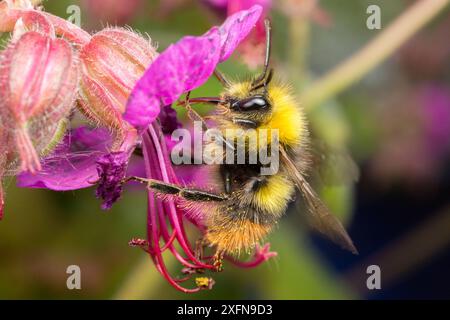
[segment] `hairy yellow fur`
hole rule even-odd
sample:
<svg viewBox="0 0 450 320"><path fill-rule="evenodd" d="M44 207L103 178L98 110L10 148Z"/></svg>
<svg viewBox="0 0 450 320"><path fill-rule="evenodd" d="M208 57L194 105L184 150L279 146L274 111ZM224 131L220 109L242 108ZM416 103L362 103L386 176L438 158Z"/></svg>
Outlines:
<svg viewBox="0 0 450 320"><path fill-rule="evenodd" d="M283 214L289 201L290 201L293 194L295 190L294 186L290 180L282 174L276 174L268 178L267 183L258 189L252 196L254 204L259 208L279 217Z"/></svg>
<svg viewBox="0 0 450 320"><path fill-rule="evenodd" d="M284 170L281 167L278 173L264 178L248 176L248 181L243 181L239 188L233 190L227 202L217 206L206 215L207 232L204 239L210 244L217 247L217 251L232 254L238 254L242 251L251 249L269 233L276 222L284 213L288 204L295 192L295 186ZM251 112L231 111L217 117L217 127L227 139L243 140L249 151L255 148L259 149L262 144L271 144L270 130L277 129L280 144L292 150L300 150L306 143L308 134L303 113L289 87L279 82L273 82L267 86L267 93L262 87L258 92L252 91L252 80L233 83L221 94L224 101L240 100L259 94L265 94L271 109ZM256 137L250 136L242 125L234 122L234 118L250 120L257 123ZM208 148L217 148L217 152L221 153L221 146L211 143ZM268 135L265 137L260 135L262 129L267 130ZM254 189L255 179L262 179L257 181L260 185Z"/></svg>
<svg viewBox="0 0 450 320"><path fill-rule="evenodd" d="M216 221L210 221L208 229L205 238L208 243L216 247L218 252L221 252L238 255L241 251L245 250L246 251L251 249L263 239L270 231L272 227L271 225L264 225L255 223L245 219L240 220L234 219L225 213L215 212L211 217L211 219Z"/></svg>
<svg viewBox="0 0 450 320"><path fill-rule="evenodd" d="M270 129L279 129L280 144L296 147L302 144L306 136L306 124L302 110L299 106L289 86L280 82L273 81L268 87L268 98L272 108L270 114L263 118L261 124L256 130L264 129L269 130L268 142L270 142ZM239 99L250 97L251 81L232 83L229 88L225 91L224 95L235 97ZM240 128L236 125L228 122L227 128L235 129Z"/></svg>
<svg viewBox="0 0 450 320"><path fill-rule="evenodd" d="M296 147L300 145L305 137L305 132L306 128L305 121L302 110L299 108L298 103L295 99L288 86L280 84L280 85L275 84L269 87L268 94L269 100L272 104L273 109L270 118L265 121L258 129L278 129L280 136L280 142L285 145L289 145L293 147Z"/></svg>

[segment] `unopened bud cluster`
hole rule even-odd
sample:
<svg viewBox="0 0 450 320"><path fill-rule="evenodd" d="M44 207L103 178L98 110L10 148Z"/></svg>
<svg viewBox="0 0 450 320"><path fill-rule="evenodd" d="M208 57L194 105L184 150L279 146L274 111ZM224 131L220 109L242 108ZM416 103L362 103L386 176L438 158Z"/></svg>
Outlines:
<svg viewBox="0 0 450 320"><path fill-rule="evenodd" d="M111 28L105 29L91 36L80 28L60 18L36 9L35 2L29 0L13 1L0 1L0 32L11 32L11 38L6 48L0 52L0 181L6 170L27 171L33 173L40 172L42 158L63 134L63 125L76 108L96 125L108 127L114 136L112 151L125 151L133 147L136 142L137 136L135 129L122 119L128 97L132 89L147 67L158 55L149 40L129 30L121 28ZM3 198L0 194L0 213Z"/></svg>

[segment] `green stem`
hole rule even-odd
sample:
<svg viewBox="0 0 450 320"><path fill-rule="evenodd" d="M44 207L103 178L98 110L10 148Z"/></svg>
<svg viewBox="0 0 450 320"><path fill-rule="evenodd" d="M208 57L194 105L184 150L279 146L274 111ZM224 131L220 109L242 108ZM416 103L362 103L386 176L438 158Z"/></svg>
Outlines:
<svg viewBox="0 0 450 320"><path fill-rule="evenodd" d="M53 151L55 150L55 149L62 140L64 137L67 130L69 124L69 120L64 118L58 124L54 134L51 140L47 145L41 152L40 150L40 157L43 158L47 156Z"/></svg>
<svg viewBox="0 0 450 320"><path fill-rule="evenodd" d="M304 91L301 97L302 104L308 111L344 90L356 82L382 62L400 47L404 43L441 11L447 6L450 0L420 0L409 8L389 26L383 31L373 40L358 52L342 63L322 78L317 81Z"/></svg>
<svg viewBox="0 0 450 320"><path fill-rule="evenodd" d="M310 28L309 20L302 17L292 16L289 22L289 36L290 40L289 42L291 46L289 52L289 69L291 74L291 78L302 88L305 85L307 77L307 57L309 52Z"/></svg>

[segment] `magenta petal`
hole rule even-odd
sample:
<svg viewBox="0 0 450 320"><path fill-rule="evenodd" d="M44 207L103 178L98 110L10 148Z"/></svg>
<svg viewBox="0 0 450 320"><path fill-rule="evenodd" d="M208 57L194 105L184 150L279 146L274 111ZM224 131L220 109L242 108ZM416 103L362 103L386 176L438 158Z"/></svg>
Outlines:
<svg viewBox="0 0 450 320"><path fill-rule="evenodd" d="M208 37L186 37L174 45L172 45L167 49L156 59L136 85L131 94L124 117L129 122L137 128L143 130L158 116L160 105L168 105L175 101L184 92L196 88L205 82L214 69L218 62L217 48L219 44L218 32L216 28Z"/></svg>
<svg viewBox="0 0 450 320"><path fill-rule="evenodd" d="M64 140L55 150L52 154L43 160L43 170L34 175L29 173L22 173L17 176L17 186L31 188L45 188L58 191L74 190L89 187L96 183L99 178L97 170L97 160L100 156L104 155L111 142L111 138L107 130L101 129L90 129L85 127L81 127L73 130L65 136Z"/></svg>
<svg viewBox="0 0 450 320"><path fill-rule="evenodd" d="M168 47L150 66L134 88L128 101L124 119L140 130L144 130L159 115L161 105L170 105L184 93L194 89L204 84L214 71L218 63L228 58L237 46L249 33L257 21L262 11L261 6L254 6L248 10L241 11L229 17L221 27L214 27L202 36L195 37L191 36L184 37L178 42Z"/></svg>
<svg viewBox="0 0 450 320"><path fill-rule="evenodd" d="M254 5L248 10L239 11L228 18L222 25L219 29L220 36L221 40L221 54L218 62L222 62L229 58L236 48L247 36L253 28L260 17L262 12L262 7L258 5Z"/></svg>

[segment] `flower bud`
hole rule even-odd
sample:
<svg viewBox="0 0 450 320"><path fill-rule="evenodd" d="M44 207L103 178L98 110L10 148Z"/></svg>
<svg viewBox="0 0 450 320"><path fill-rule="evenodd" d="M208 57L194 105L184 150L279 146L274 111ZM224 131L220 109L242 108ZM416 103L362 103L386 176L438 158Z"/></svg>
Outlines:
<svg viewBox="0 0 450 320"><path fill-rule="evenodd" d="M14 37L8 48L3 51L0 56L0 115L4 130L10 141L9 145L10 149L21 161L21 170L33 173L41 169L39 154L51 142L60 121L66 117L73 106L78 78L78 72L76 60L71 47L65 40L56 38L36 32L32 31L23 33L20 37Z"/></svg>
<svg viewBox="0 0 450 320"><path fill-rule="evenodd" d="M112 129L115 135L115 142L113 148L117 150L123 142L125 135L134 129L122 118L128 98L134 86L158 54L149 41L131 31L120 28L104 29L91 37L91 41L81 49L80 56L82 67L82 72L79 97L78 101L80 108L85 115L97 123Z"/></svg>
<svg viewBox="0 0 450 320"><path fill-rule="evenodd" d="M30 9L26 10L22 10L24 8L3 2L0 2L0 32L10 32L14 30L14 35L16 39L12 40L17 40L22 34L16 31L18 29L24 31L34 31L54 37L55 31L53 26L47 18L44 13L39 11Z"/></svg>

